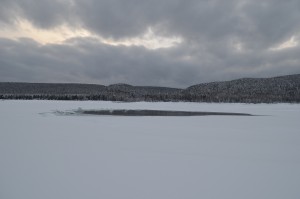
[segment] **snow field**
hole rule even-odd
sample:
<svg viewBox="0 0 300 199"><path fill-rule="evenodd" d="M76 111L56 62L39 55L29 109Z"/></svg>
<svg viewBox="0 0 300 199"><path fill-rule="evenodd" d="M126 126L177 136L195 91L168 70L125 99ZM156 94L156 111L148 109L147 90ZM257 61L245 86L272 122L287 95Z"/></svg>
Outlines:
<svg viewBox="0 0 300 199"><path fill-rule="evenodd" d="M286 104L234 104L180 103L152 103L146 102L130 103L97 102L89 101L0 101L0 199L51 199L70 198L74 199L89 198L167 199L186 198L197 199L201 198L244 199L280 199L284 198L295 199L300 198L299 186L300 182L300 105ZM65 111L79 109L150 109L196 111L238 112L262 115L253 117L239 116L152 117L100 116L59 116L52 113L56 111Z"/></svg>

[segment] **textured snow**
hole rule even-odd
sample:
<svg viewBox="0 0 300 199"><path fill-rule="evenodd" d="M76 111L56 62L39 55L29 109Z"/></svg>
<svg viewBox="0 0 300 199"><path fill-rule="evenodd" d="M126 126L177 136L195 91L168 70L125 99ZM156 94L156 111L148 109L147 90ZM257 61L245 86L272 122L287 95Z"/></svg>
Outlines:
<svg viewBox="0 0 300 199"><path fill-rule="evenodd" d="M124 103L81 101L0 101L0 199L81 199L86 198L121 199L213 199L217 198L228 199L300 199L300 105L290 104L217 104L195 103ZM65 112L80 109L136 109L235 112L248 113L262 116L249 117L229 116L162 117L87 116L63 115L53 114L58 111Z"/></svg>

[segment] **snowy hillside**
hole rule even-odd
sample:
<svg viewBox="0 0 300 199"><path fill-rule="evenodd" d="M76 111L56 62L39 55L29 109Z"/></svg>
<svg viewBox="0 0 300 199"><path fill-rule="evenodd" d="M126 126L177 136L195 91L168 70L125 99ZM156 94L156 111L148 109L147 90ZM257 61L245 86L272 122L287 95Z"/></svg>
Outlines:
<svg viewBox="0 0 300 199"><path fill-rule="evenodd" d="M192 101L200 101L223 102L243 102L258 103L265 102L263 103L282 102L300 102L300 75L289 75L291 76L286 76L271 78L247 78L230 81L222 82L216 82L192 86L183 91L187 97L189 94Z"/></svg>
<svg viewBox="0 0 300 199"><path fill-rule="evenodd" d="M300 75L291 75L282 77L268 78L247 78L223 82L216 82L200 84L192 86L186 89L181 89L162 87L140 86L134 86L126 84L115 84L107 86L100 85L80 84L54 84L32 83L0 83L0 99L36 99L59 100L91 100L114 101L124 101L128 102L139 101L169 101L208 102L232 102L255 103L275 103L279 102L300 103Z"/></svg>

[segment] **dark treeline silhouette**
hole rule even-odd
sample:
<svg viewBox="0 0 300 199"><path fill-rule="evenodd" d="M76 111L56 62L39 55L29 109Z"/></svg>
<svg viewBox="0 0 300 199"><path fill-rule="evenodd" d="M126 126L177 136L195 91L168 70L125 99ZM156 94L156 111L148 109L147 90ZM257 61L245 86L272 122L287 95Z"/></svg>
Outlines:
<svg viewBox="0 0 300 199"><path fill-rule="evenodd" d="M192 86L185 89L169 88L165 87L133 86L126 84L116 84L108 86L89 84L59 84L37 83L0 83L0 99L21 99L30 100L34 99L43 100L91 100L114 101L123 101L127 102L142 101L176 101L199 102L224 102L261 103L276 103L281 102L296 103L300 103L300 75L285 76L270 78L247 78L230 81L206 83Z"/></svg>

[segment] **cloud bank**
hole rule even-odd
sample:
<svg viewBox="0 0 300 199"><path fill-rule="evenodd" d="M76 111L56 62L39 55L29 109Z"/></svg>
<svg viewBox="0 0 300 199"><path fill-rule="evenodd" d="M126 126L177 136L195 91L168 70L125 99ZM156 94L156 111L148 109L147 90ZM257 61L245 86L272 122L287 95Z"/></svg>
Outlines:
<svg viewBox="0 0 300 199"><path fill-rule="evenodd" d="M39 1L27 0L0 0L0 24L2 28L0 32L0 81L51 82L67 82L109 84L121 82L136 85L147 85L181 87L203 82L225 80L244 77L266 77L290 74L300 73L300 49L299 45L300 35L300 2L296 0L281 1L277 0L230 0L226 1L218 0L192 0L188 1L178 0L152 1L138 0L43 0Z"/></svg>

